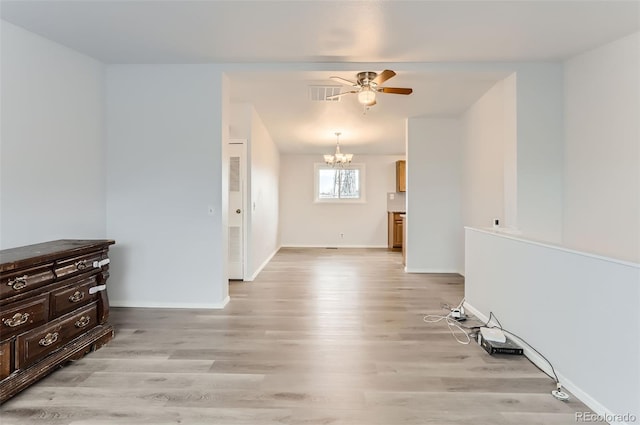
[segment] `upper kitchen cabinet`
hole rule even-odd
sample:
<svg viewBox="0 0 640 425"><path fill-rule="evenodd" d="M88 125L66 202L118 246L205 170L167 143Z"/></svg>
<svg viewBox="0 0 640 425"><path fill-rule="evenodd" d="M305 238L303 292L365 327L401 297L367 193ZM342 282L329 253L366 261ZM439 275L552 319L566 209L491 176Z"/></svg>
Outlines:
<svg viewBox="0 0 640 425"><path fill-rule="evenodd" d="M406 192L406 160L397 160L396 163L396 192Z"/></svg>

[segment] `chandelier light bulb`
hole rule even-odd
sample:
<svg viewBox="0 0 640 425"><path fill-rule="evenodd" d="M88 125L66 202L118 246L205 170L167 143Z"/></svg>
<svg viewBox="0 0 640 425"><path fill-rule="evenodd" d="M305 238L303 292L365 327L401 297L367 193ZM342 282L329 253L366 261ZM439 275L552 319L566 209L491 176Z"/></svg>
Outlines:
<svg viewBox="0 0 640 425"><path fill-rule="evenodd" d="M345 154L341 153L339 143L339 137L341 134L340 132L336 132L335 134L337 138L336 143L336 152L332 155L323 155L325 163L333 167L343 167L351 163L354 154Z"/></svg>

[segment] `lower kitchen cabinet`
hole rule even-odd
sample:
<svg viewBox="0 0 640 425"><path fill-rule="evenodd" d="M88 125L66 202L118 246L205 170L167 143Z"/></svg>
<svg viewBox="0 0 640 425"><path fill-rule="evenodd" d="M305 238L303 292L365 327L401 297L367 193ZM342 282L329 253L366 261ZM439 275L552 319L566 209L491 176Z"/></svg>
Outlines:
<svg viewBox="0 0 640 425"><path fill-rule="evenodd" d="M402 249L403 243L403 221L401 216L405 213L403 212L388 212L388 248L398 250Z"/></svg>

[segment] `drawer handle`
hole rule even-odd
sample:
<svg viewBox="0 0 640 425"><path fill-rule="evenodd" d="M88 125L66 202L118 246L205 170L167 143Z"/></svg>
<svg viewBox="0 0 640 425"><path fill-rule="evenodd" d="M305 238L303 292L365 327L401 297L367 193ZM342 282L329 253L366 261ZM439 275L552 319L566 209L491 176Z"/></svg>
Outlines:
<svg viewBox="0 0 640 425"><path fill-rule="evenodd" d="M75 322L75 326L78 328L82 328L87 326L90 322L90 317L88 316L82 316L79 320Z"/></svg>
<svg viewBox="0 0 640 425"><path fill-rule="evenodd" d="M16 313L10 318L4 319L3 322L6 326L12 327L16 327L26 323L29 317L29 313Z"/></svg>
<svg viewBox="0 0 640 425"><path fill-rule="evenodd" d="M28 276L24 274L24 276L13 278L15 279L10 279L7 284L15 290L20 290L26 287L27 285L27 280Z"/></svg>
<svg viewBox="0 0 640 425"><path fill-rule="evenodd" d="M80 291L76 291L68 298L71 303L75 303L79 302L84 298L85 294L84 292Z"/></svg>
<svg viewBox="0 0 640 425"><path fill-rule="evenodd" d="M75 266L77 270L83 270L87 268L87 261L85 260L82 260L75 262Z"/></svg>
<svg viewBox="0 0 640 425"><path fill-rule="evenodd" d="M40 346L44 346L45 347L50 345L54 343L58 340L58 336L59 336L58 332L54 332L56 333L48 333L44 338L40 339L39 344Z"/></svg>

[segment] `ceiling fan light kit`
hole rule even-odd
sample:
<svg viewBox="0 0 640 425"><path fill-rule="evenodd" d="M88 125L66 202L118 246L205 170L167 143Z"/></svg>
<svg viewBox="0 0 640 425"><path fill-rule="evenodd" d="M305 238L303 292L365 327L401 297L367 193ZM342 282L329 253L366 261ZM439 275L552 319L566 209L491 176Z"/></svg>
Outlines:
<svg viewBox="0 0 640 425"><path fill-rule="evenodd" d="M367 106L371 106L375 103L376 95L375 91L374 91L370 88L363 88L358 94L358 101L362 104Z"/></svg>

